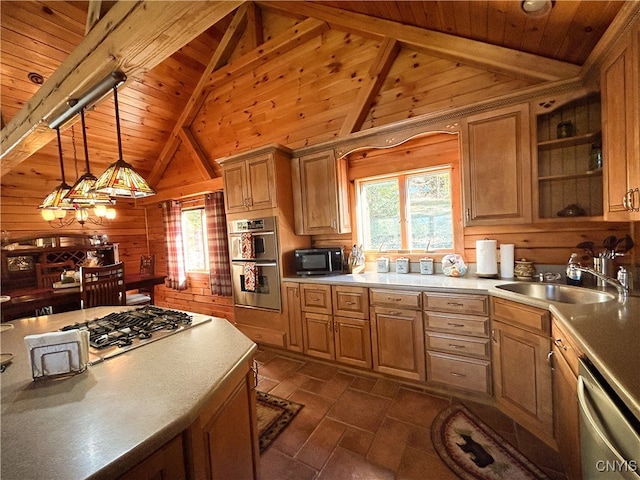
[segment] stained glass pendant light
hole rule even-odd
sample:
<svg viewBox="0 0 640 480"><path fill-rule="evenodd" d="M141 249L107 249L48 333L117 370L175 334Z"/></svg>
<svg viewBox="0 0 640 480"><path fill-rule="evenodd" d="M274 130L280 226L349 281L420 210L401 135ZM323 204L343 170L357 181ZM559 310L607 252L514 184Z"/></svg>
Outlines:
<svg viewBox="0 0 640 480"><path fill-rule="evenodd" d="M79 177L66 196L66 200L73 204L80 206L113 205L116 202L107 194L94 192L94 188L97 178L91 173L90 168L85 124L84 109L80 110L86 168L86 172L80 177Z"/></svg>
<svg viewBox="0 0 640 480"><path fill-rule="evenodd" d="M60 129L56 128L62 182L50 193L45 198L42 203L38 208L42 210L41 213L45 220L50 221L56 218L63 218L66 214L66 210L73 210L73 205L69 202L64 200L71 187L66 183L65 176L62 151Z"/></svg>
<svg viewBox="0 0 640 480"><path fill-rule="evenodd" d="M117 86L113 86L114 94L115 114L118 148L118 160L109 166L105 172L98 178L93 187L94 191L109 195L115 197L140 198L153 195L156 193L153 189L140 174L138 174L132 166L123 160L119 113L117 93Z"/></svg>

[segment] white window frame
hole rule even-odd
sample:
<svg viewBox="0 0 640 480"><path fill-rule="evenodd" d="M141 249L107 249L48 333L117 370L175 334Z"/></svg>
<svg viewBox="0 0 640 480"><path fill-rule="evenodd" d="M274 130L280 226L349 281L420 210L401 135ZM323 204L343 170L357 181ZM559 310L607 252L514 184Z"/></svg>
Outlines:
<svg viewBox="0 0 640 480"><path fill-rule="evenodd" d="M449 164L443 164L430 167L362 178L355 180L358 239L359 244L364 244L364 234L365 230L364 223L365 217L362 211L364 207L361 202L362 189L365 184L377 181L391 179L397 179L399 191L400 226L401 248L397 249L392 249L383 245L381 249L372 248L365 250L370 253L381 252L414 253L424 253L425 249L409 250L410 230L407 207L408 203L408 193L407 189L408 177L425 173L447 172L449 176L449 181L451 188L451 198L452 236L453 244L452 248L438 248L435 252L442 254L451 253L461 246L456 245L460 234L457 230L457 216L455 210L457 203L454 197L455 191L453 184L456 179L453 170L453 166Z"/></svg>
<svg viewBox="0 0 640 480"><path fill-rule="evenodd" d="M200 207L186 208L182 209L181 218L181 222L183 242L182 246L185 265L185 271L188 273L209 273L209 254L207 233L206 214L204 206L198 206ZM185 213L195 211L200 211L202 224L202 249L205 257L204 259L205 269L199 269L191 268L187 252L188 246L186 242L188 237L187 232L187 225Z"/></svg>

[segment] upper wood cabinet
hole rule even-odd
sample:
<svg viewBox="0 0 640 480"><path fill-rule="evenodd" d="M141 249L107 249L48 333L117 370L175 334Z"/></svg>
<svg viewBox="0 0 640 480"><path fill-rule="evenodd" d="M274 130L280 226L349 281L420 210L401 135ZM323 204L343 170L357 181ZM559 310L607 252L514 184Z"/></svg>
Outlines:
<svg viewBox="0 0 640 480"><path fill-rule="evenodd" d="M601 79L603 130L604 203L604 214L605 220L619 221L640 220L640 44L640 22L636 21L635 25L607 57L601 68Z"/></svg>
<svg viewBox="0 0 640 480"><path fill-rule="evenodd" d="M279 191L288 188L288 183L284 183L281 179L289 176L290 151L282 147L270 146L262 149L227 158L220 161L223 168L223 181L226 213L230 214L247 212L262 209L279 207L279 197L284 193Z"/></svg>
<svg viewBox="0 0 640 480"><path fill-rule="evenodd" d="M603 213L602 168L598 161L596 152L601 151L601 102L599 93L578 90L562 95L531 103L536 118L535 131L537 159L534 163L534 203L537 207L537 219L554 219L572 217L574 212L567 213L566 206L577 204L582 211L576 210L575 217L584 221L585 217L601 217Z"/></svg>
<svg viewBox="0 0 640 480"><path fill-rule="evenodd" d="M333 149L294 158L292 164L292 178L296 234L301 235L347 233L351 232L346 158L336 159Z"/></svg>
<svg viewBox="0 0 640 480"><path fill-rule="evenodd" d="M466 226L526 223L531 222L531 166L529 116L529 104L520 104L468 117L462 126L462 145L464 190L464 217Z"/></svg>

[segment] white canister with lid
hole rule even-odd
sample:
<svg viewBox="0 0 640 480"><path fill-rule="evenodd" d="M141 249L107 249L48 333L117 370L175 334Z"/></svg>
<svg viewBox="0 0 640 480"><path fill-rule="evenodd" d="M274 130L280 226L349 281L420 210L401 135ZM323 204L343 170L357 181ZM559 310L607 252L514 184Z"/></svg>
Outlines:
<svg viewBox="0 0 640 480"><path fill-rule="evenodd" d="M421 258L420 261L420 274L427 275L433 274L434 272L434 262L433 258L427 258Z"/></svg>
<svg viewBox="0 0 640 480"><path fill-rule="evenodd" d="M377 269L377 273L388 273L389 271L389 258L385 257L381 257L376 260Z"/></svg>
<svg viewBox="0 0 640 480"><path fill-rule="evenodd" d="M396 273L401 274L405 274L409 273L409 260L410 259L402 257L404 258L397 258L396 261Z"/></svg>

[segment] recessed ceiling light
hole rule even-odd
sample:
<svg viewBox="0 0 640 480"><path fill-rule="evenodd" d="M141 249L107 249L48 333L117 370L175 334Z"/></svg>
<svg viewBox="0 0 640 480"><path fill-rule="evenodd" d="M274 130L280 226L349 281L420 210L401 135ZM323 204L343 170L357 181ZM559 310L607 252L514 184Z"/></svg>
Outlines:
<svg viewBox="0 0 640 480"><path fill-rule="evenodd" d="M44 79L42 75L38 73L33 72L29 72L31 73L28 73L28 79L33 83L38 85L42 85L44 83Z"/></svg>
<svg viewBox="0 0 640 480"><path fill-rule="evenodd" d="M532 16L543 16L549 13L553 6L554 2L551 0L524 0L521 4L521 8L527 15Z"/></svg>

